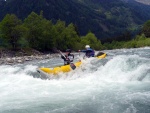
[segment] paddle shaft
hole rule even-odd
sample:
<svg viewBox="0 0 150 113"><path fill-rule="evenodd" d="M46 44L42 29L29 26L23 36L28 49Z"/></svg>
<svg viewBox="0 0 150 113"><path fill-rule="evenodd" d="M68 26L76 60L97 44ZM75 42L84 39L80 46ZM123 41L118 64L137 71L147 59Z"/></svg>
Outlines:
<svg viewBox="0 0 150 113"><path fill-rule="evenodd" d="M77 67L74 65L74 63L72 63L69 61L70 63L70 67L74 70ZM59 49L59 52L65 58L66 58L65 55ZM69 60L70 60L70 59Z"/></svg>
<svg viewBox="0 0 150 113"><path fill-rule="evenodd" d="M65 56L59 49L59 53L65 58Z"/></svg>

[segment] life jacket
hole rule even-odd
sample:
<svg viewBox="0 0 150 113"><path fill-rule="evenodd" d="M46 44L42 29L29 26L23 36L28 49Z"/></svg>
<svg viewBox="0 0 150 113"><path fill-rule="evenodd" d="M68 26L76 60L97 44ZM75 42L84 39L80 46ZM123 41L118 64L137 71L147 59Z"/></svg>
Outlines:
<svg viewBox="0 0 150 113"><path fill-rule="evenodd" d="M71 63L72 61L73 63L74 57L74 55L73 54L69 54L68 57Z"/></svg>
<svg viewBox="0 0 150 113"><path fill-rule="evenodd" d="M90 56L93 57L95 56L95 51L93 49Z"/></svg>
<svg viewBox="0 0 150 113"><path fill-rule="evenodd" d="M86 52L86 56L89 57L94 57L95 53L95 51L94 50L90 48L91 49L87 49Z"/></svg>
<svg viewBox="0 0 150 113"><path fill-rule="evenodd" d="M74 55L73 54L69 54L67 55L64 56L66 57L62 56L61 57L63 60L64 58L64 65L67 65L71 63L71 61L72 63L74 59Z"/></svg>

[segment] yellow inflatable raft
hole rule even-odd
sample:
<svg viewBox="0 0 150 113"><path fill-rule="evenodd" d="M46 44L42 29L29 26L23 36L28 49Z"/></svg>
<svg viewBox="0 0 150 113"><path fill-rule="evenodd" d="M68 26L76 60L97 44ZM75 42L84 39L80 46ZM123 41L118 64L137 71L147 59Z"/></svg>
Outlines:
<svg viewBox="0 0 150 113"><path fill-rule="evenodd" d="M37 71L39 73L43 76L47 76L49 74L57 75L58 73L63 72L63 73L70 72L72 70L74 70L69 66L71 65L65 65L61 66L52 68L48 68L44 67L45 68L38 68ZM96 56L96 58L101 59L101 58L105 58L106 57L106 53L103 54L99 56ZM75 68L77 68L83 63L80 61L73 64L77 67Z"/></svg>

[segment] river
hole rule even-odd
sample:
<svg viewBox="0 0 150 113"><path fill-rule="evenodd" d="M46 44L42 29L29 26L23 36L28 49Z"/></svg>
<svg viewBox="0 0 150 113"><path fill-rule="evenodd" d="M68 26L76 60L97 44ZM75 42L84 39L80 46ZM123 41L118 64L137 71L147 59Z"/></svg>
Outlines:
<svg viewBox="0 0 150 113"><path fill-rule="evenodd" d="M49 80L41 79L36 71L37 67L52 67L63 64L62 59L58 58L37 61L27 62L23 64L18 64L13 66L5 65L1 65L0 68L0 113L150 113L150 47L144 47L146 48L128 49L107 50L103 51L109 55L104 59L99 60L95 58L92 58L84 60L82 65L74 71L70 72L66 74L61 73L57 78L53 78ZM82 54L79 56L77 53L76 58L81 58Z"/></svg>

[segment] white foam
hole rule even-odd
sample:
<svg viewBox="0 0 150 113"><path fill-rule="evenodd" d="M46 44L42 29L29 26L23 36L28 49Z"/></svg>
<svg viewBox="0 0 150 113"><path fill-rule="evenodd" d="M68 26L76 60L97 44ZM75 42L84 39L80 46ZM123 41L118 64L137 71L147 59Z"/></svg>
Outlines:
<svg viewBox="0 0 150 113"><path fill-rule="evenodd" d="M82 111L82 108L85 106L89 107L90 106L94 106L92 107L98 106L95 109L103 110L107 112L110 112L106 110L112 109L111 110L124 107L125 105L129 105L122 111L126 113L131 111L135 112L138 108L134 106L132 102L138 101L142 100L142 103L148 104L150 99L149 94L150 74L149 70L150 70L150 62L148 58L144 58L138 55L114 55L112 54L105 59L99 60L95 60L94 58L83 60L81 67L74 71L70 72L66 74L61 73L58 78L50 80L43 80L39 78L34 78L33 75L36 76L36 69L38 66L34 64L23 65L9 66L0 66L1 70L0 71L0 91L1 89L0 96L1 99L0 104L0 109L3 111L7 110L20 109L27 109L29 110L33 108L37 108L36 112L40 112L39 109L45 110L44 104L49 111L55 111L59 112L63 109L67 111L68 106L73 110L77 108ZM46 62L41 61L37 63L39 66L41 62L50 64L51 60L49 60ZM55 107L52 110L51 106L59 106L60 108ZM119 54L124 52L117 50ZM125 52L131 51L125 49Z"/></svg>

